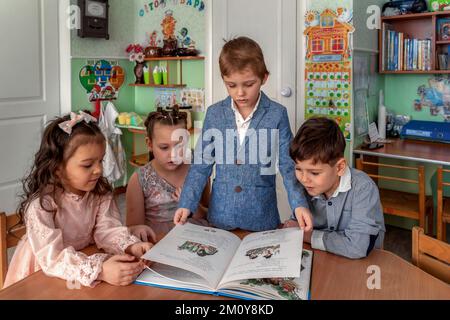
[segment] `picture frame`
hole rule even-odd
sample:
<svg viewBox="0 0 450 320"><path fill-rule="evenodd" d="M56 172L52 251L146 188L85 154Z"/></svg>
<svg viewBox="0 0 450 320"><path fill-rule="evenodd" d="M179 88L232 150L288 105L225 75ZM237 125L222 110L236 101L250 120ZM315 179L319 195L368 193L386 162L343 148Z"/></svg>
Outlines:
<svg viewBox="0 0 450 320"><path fill-rule="evenodd" d="M438 39L442 41L443 40L450 40L450 17L448 18L442 18L438 20L438 28L437 26Z"/></svg>

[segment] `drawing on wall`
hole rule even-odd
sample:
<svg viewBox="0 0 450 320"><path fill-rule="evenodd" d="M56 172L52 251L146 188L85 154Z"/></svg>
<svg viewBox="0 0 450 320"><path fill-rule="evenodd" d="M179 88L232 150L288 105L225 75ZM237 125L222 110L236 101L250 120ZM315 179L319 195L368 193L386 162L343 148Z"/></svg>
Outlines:
<svg viewBox="0 0 450 320"><path fill-rule="evenodd" d="M80 70L79 79L81 84L87 93L88 100L92 102L100 100L108 100L117 99L120 88L123 84L125 77L125 72L121 66L119 66L117 61L98 60L98 61L91 60Z"/></svg>
<svg viewBox="0 0 450 320"><path fill-rule="evenodd" d="M178 250L186 250L192 253L196 253L199 257L204 257L208 255L213 255L217 253L218 249L212 246L194 242L190 241L185 241L182 245L178 246Z"/></svg>
<svg viewBox="0 0 450 320"><path fill-rule="evenodd" d="M306 13L305 20L306 28L305 32L307 47L305 76L306 88L305 119L321 115L333 118L338 124L347 140L351 140L351 110L352 60L351 36L355 29L351 23L353 18L352 9L342 7L335 10L325 9L320 13L316 10L311 10Z"/></svg>
<svg viewBox="0 0 450 320"><path fill-rule="evenodd" d="M255 259L260 256L264 257L265 259L269 259L274 255L280 253L280 245L278 244L279 245L275 245L258 248L252 249L247 251L245 255L249 257L249 259Z"/></svg>
<svg viewBox="0 0 450 320"><path fill-rule="evenodd" d="M429 108L432 116L441 116L446 122L450 122L450 79L439 75L435 75L434 77L429 79L428 82L429 88L424 85L420 86L417 92L421 99L414 99L414 109L417 111L422 111L424 107Z"/></svg>

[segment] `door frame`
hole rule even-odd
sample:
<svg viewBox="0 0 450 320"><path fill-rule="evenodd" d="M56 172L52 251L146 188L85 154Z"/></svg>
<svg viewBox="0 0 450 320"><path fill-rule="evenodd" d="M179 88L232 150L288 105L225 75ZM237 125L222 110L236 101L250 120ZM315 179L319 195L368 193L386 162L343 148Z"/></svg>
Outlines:
<svg viewBox="0 0 450 320"><path fill-rule="evenodd" d="M71 31L67 25L67 21L69 18L68 8L70 7L70 0L58 0L58 13L59 35L59 61L60 67L59 71L60 81L60 115L70 113L72 109L71 94L71 77L72 73L71 66Z"/></svg>
<svg viewBox="0 0 450 320"><path fill-rule="evenodd" d="M299 52L302 53L302 56L297 58L297 95L296 122L295 120L296 125L294 129L294 136L305 120L305 94L306 96L305 87L306 86L305 79L305 69L306 40L304 36L304 32L306 28L305 25L306 1L298 1L297 4L297 57Z"/></svg>

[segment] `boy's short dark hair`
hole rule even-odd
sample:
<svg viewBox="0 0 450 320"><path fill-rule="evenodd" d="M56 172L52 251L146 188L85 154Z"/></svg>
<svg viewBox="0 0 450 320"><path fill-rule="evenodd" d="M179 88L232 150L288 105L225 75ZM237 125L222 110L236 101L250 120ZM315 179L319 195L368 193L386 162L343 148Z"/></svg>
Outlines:
<svg viewBox="0 0 450 320"><path fill-rule="evenodd" d="M338 160L344 157L344 155L346 144L344 136L338 125L334 120L324 117L316 117L308 120L303 124L297 133L291 144L290 151L291 158L295 161L302 161L312 159L314 163L321 163L328 164L331 166L335 165Z"/></svg>
<svg viewBox="0 0 450 320"><path fill-rule="evenodd" d="M240 37L227 41L222 49L219 59L219 64L222 77L227 76L234 72L240 72L248 68L252 70L261 80L269 73L266 66L262 50L258 44L253 40L247 37Z"/></svg>

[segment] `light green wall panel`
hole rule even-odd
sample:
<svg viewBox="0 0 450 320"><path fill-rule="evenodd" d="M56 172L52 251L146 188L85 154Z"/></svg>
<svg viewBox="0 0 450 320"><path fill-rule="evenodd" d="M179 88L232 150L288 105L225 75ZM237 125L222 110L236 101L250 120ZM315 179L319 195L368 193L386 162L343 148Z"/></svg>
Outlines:
<svg viewBox="0 0 450 320"><path fill-rule="evenodd" d="M429 87L428 80L434 76L432 75L408 75L396 74L394 75L385 75L385 104L388 109L393 111L397 114L403 114L410 115L415 120L435 121L442 122L443 118L440 116L432 116L430 113L430 109L425 107L420 111L414 111L414 99L421 99L417 92L418 87L422 85Z"/></svg>

